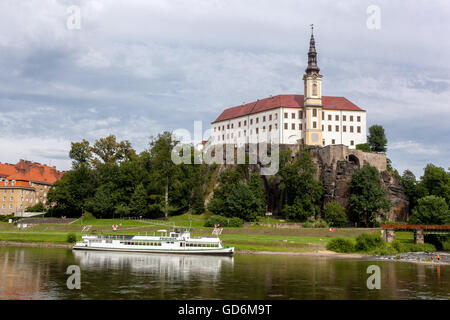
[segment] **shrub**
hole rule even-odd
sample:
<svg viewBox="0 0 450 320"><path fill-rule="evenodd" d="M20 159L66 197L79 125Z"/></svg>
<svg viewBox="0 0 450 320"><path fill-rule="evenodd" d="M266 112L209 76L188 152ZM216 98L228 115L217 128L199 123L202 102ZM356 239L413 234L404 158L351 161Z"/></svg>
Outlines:
<svg viewBox="0 0 450 320"><path fill-rule="evenodd" d="M346 238L333 238L328 242L327 246L327 250L330 250L335 252L346 253L350 253L355 251L355 247L354 243L352 239Z"/></svg>
<svg viewBox="0 0 450 320"><path fill-rule="evenodd" d="M375 249L381 249L385 247L385 243L381 236L377 233L378 234L371 234L363 233L356 238L356 245L355 247L357 251L367 251L365 252Z"/></svg>
<svg viewBox="0 0 450 320"><path fill-rule="evenodd" d="M76 235L73 233L69 233L67 236L66 242L71 243L75 243L77 240Z"/></svg>
<svg viewBox="0 0 450 320"><path fill-rule="evenodd" d="M328 225L326 221L322 219L317 219L319 220L309 220L304 223L303 222L303 227L306 228L328 228Z"/></svg>
<svg viewBox="0 0 450 320"><path fill-rule="evenodd" d="M396 240L395 241L391 243L391 247L399 253L404 252L432 252L436 251L436 247L432 244L428 243L421 244L407 243L401 243L400 241Z"/></svg>
<svg viewBox="0 0 450 320"><path fill-rule="evenodd" d="M324 207L324 209L325 219L330 226L337 227L341 227L346 225L347 221L347 216L344 208L341 206L339 202L335 201L329 201Z"/></svg>
<svg viewBox="0 0 450 320"><path fill-rule="evenodd" d="M222 227L242 227L244 221L238 217L228 218L222 216L214 215L207 219L204 225L206 227L213 227L218 224Z"/></svg>
<svg viewBox="0 0 450 320"><path fill-rule="evenodd" d="M361 144L357 144L356 146L356 150L361 150L367 152L371 152L371 149L369 144L367 143L363 143Z"/></svg>

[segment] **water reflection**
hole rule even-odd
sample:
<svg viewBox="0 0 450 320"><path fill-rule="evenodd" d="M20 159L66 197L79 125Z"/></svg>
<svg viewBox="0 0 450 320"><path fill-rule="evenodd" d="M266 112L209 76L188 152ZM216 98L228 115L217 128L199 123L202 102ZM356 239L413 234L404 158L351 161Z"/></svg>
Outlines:
<svg viewBox="0 0 450 320"><path fill-rule="evenodd" d="M232 269L234 264L234 258L227 256L184 255L160 254L127 253L119 252L81 251L74 251L74 255L78 264L82 270L90 269L91 270L100 269L106 272L109 270L127 270L131 272L144 274L161 277L173 281L186 281L198 276L207 277L211 280L216 280L224 268L228 270Z"/></svg>

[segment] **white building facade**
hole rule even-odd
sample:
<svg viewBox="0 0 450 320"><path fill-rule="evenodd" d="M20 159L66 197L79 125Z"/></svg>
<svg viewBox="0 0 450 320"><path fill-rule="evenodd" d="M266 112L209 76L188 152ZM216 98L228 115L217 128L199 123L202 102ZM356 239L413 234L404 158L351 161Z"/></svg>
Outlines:
<svg viewBox="0 0 450 320"><path fill-rule="evenodd" d="M314 145L323 146L335 144L342 144L354 149L357 144L366 143L366 112L345 98L339 97L322 96L322 77L317 66L314 37L311 34L310 47L308 55L308 66L303 77L304 83L304 95L280 95L267 98L224 110L211 125L211 135L208 143L212 145L219 144L234 144L238 146L248 143L266 142L284 144L296 144L300 142L307 145Z"/></svg>

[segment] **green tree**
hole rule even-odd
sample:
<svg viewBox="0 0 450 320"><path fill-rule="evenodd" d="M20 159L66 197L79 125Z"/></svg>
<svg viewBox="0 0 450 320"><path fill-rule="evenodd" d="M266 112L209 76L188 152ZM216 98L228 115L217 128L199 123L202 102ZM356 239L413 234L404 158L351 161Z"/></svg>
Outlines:
<svg viewBox="0 0 450 320"><path fill-rule="evenodd" d="M328 225L335 227L342 227L346 225L347 223L347 216L344 207L342 207L340 203L334 200L329 202L324 206L324 213L326 222L327 221Z"/></svg>
<svg viewBox="0 0 450 320"><path fill-rule="evenodd" d="M412 208L416 206L417 204L417 200L419 199L420 195L418 184L417 180L414 174L409 170L405 170L401 178L401 183L404 189L409 201L410 211L412 211Z"/></svg>
<svg viewBox="0 0 450 320"><path fill-rule="evenodd" d="M175 166L171 158L171 153L173 149L179 142L173 138L172 133L166 131L151 140L150 145L149 153L151 166L153 170L154 175L156 179L161 182L164 187L164 207L162 208L166 219L168 218L169 212L169 182L172 180Z"/></svg>
<svg viewBox="0 0 450 320"><path fill-rule="evenodd" d="M369 129L368 144L369 144L372 151L377 152L386 152L387 150L387 140L384 129L381 125L372 125Z"/></svg>
<svg viewBox="0 0 450 320"><path fill-rule="evenodd" d="M69 157L73 160L72 164L74 169L75 168L76 168L83 164L88 164L92 159L92 153L90 145L88 141L84 139L83 138L82 142L72 142L71 145L71 149L69 153Z"/></svg>
<svg viewBox="0 0 450 320"><path fill-rule="evenodd" d="M417 206L413 210L413 212L410 218L410 222L414 224L434 224L438 225L443 224L450 224L450 212L448 206L446 202L443 198L437 196L431 195L419 199Z"/></svg>
<svg viewBox="0 0 450 320"><path fill-rule="evenodd" d="M129 141L128 140L117 142L115 135L110 135L104 138L101 138L95 142L93 146L90 149L92 153L102 160L104 164L111 163L116 163L119 161L126 159L130 159L136 155L136 154ZM92 160L96 166L100 165L102 163L97 159Z"/></svg>
<svg viewBox="0 0 450 320"><path fill-rule="evenodd" d="M252 173L254 174L251 174L249 179L247 183L248 186L255 197L258 203L258 206L257 215L261 215L265 214L266 210L266 198L264 192L261 177L256 173Z"/></svg>
<svg viewBox="0 0 450 320"><path fill-rule="evenodd" d="M202 214L205 210L203 194L203 189L201 185L197 184L196 184L193 189L193 193L191 199L191 212L194 214Z"/></svg>
<svg viewBox="0 0 450 320"><path fill-rule="evenodd" d="M450 204L450 172L446 172L444 168L439 167L429 164L424 168L424 173L418 186L418 192L423 196L429 195L433 195L444 198L449 206Z"/></svg>
<svg viewBox="0 0 450 320"><path fill-rule="evenodd" d="M381 211L390 211L391 203L386 197L386 192L382 187L378 171L376 168L369 166L365 166L357 170L352 176L349 188L351 196L350 194L349 204L351 216L354 222L361 222L366 226L374 226L377 224L376 219L381 213Z"/></svg>
<svg viewBox="0 0 450 320"><path fill-rule="evenodd" d="M299 153L296 160L292 161L287 157L280 162L280 169L278 174L282 179L279 186L284 195L286 209L281 210L285 215L292 218L302 220L305 212L309 212L309 215L318 218L320 214L320 204L323 193L322 183L315 178L316 168L307 149Z"/></svg>
<svg viewBox="0 0 450 320"><path fill-rule="evenodd" d="M131 198L129 207L130 209L130 214L136 217L143 217L147 216L148 212L148 203L147 199L148 197L145 188L142 183L137 185Z"/></svg>
<svg viewBox="0 0 450 320"><path fill-rule="evenodd" d="M242 219L246 221L250 221L254 220L257 216L260 209L261 204L259 200L252 192L250 189L250 187L243 183L239 183L231 192L226 200L225 205L223 212L225 216L230 217L237 217Z"/></svg>

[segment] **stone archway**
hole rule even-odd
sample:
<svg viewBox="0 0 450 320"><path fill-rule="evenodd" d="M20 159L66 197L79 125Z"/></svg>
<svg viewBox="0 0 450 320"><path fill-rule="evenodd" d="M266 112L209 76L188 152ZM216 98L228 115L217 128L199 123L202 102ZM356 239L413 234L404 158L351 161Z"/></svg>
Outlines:
<svg viewBox="0 0 450 320"><path fill-rule="evenodd" d="M351 153L348 157L348 161L359 167L360 167L360 162L357 156L356 156L352 154Z"/></svg>

